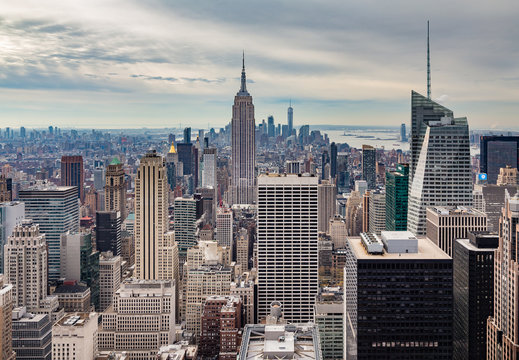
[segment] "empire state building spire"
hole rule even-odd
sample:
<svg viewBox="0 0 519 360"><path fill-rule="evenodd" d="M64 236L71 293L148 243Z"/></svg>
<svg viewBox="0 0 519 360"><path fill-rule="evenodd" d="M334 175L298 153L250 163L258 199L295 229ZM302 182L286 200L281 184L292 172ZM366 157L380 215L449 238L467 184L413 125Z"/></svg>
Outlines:
<svg viewBox="0 0 519 360"><path fill-rule="evenodd" d="M242 66L241 81L241 85L240 90L237 94L237 96L250 96L246 88L246 77L244 61L244 53L243 51L242 62Z"/></svg>

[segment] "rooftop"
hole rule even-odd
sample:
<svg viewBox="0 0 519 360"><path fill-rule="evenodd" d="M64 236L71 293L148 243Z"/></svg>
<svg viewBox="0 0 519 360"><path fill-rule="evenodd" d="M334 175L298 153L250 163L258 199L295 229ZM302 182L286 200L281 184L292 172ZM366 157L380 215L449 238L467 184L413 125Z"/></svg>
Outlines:
<svg viewBox="0 0 519 360"><path fill-rule="evenodd" d="M322 359L319 344L317 327L313 324L301 325L246 325L238 358L239 360L268 359Z"/></svg>
<svg viewBox="0 0 519 360"><path fill-rule="evenodd" d="M84 326L86 322L87 323L90 318L90 313L71 313L73 314L68 314L59 320L55 325L56 326L70 326L77 327Z"/></svg>
<svg viewBox="0 0 519 360"><path fill-rule="evenodd" d="M384 252L380 254L369 254L362 244L360 237L348 237L347 241L356 258L360 260L433 260L449 260L451 258L431 241L426 238L418 238L418 253L390 253Z"/></svg>
<svg viewBox="0 0 519 360"><path fill-rule="evenodd" d="M428 207L428 210L441 216L458 215L486 216L484 213L474 208L470 208L462 206L450 206L452 207L444 206L438 206L436 207Z"/></svg>

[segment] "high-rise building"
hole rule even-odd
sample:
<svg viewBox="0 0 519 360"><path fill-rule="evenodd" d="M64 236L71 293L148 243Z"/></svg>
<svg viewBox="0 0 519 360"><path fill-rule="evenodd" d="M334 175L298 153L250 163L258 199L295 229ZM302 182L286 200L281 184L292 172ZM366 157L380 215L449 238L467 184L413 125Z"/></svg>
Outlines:
<svg viewBox="0 0 519 360"><path fill-rule="evenodd" d="M466 239L469 232L476 232L487 231L487 219L486 214L473 208L455 207L429 207L427 210L427 215L426 236L451 257L453 256L453 248L455 239Z"/></svg>
<svg viewBox="0 0 519 360"><path fill-rule="evenodd" d="M183 131L183 141L185 144L189 144L191 143L192 135L192 131L191 127L185 127Z"/></svg>
<svg viewBox="0 0 519 360"><path fill-rule="evenodd" d="M246 228L240 228L236 236L236 265L239 265L241 267L241 271L248 271L249 263L249 234Z"/></svg>
<svg viewBox="0 0 519 360"><path fill-rule="evenodd" d="M337 145L333 141L330 146L330 175L334 182L336 183L337 169L337 159L338 161Z"/></svg>
<svg viewBox="0 0 519 360"><path fill-rule="evenodd" d="M412 117L410 179L408 217L408 230L417 235L424 235L426 228L426 208L433 206L472 206L472 172L470 154L469 129L466 118L454 118L451 111L413 91L412 96Z"/></svg>
<svg viewBox="0 0 519 360"><path fill-rule="evenodd" d="M96 247L99 252L111 251L116 256L121 254L121 224L122 220L120 211L98 211L96 214Z"/></svg>
<svg viewBox="0 0 519 360"><path fill-rule="evenodd" d="M382 232L381 239L372 233L362 233L360 238L354 237L347 238L347 256L344 276L346 349L344 358L361 360L366 359L398 358L421 359L452 359L453 278L452 259L429 240L415 237L411 232L404 232Z"/></svg>
<svg viewBox="0 0 519 360"><path fill-rule="evenodd" d="M124 281L114 295L113 303L103 314L99 335L99 350L125 351L130 359L155 360L160 347L173 343L175 339L175 322L176 285L173 280L140 280L132 279Z"/></svg>
<svg viewBox="0 0 519 360"><path fill-rule="evenodd" d="M105 173L104 168L100 167L93 169L94 184L94 188L97 190L103 190L105 185Z"/></svg>
<svg viewBox="0 0 519 360"><path fill-rule="evenodd" d="M118 158L114 157L108 166L105 177L106 180L104 190L105 188L105 202L104 211L120 211L122 220L126 218L127 214L126 203L126 198L127 184L123 167Z"/></svg>
<svg viewBox="0 0 519 360"><path fill-rule="evenodd" d="M380 235L382 231L386 231L386 194L382 191L376 190L369 193L369 224L368 228L370 233Z"/></svg>
<svg viewBox="0 0 519 360"><path fill-rule="evenodd" d="M94 249L92 243L92 234L89 232L82 232L78 233L70 232L61 235L61 277L68 280L73 280L82 282L90 288L90 297L92 305L97 309L99 308L99 252Z"/></svg>
<svg viewBox="0 0 519 360"><path fill-rule="evenodd" d="M34 223L39 224L40 232L45 234L48 247L48 279L51 281L59 280L61 271L60 260L60 250L61 234L65 233L69 231L76 232L79 230L79 203L77 199L77 188L70 186L58 186L47 184L39 184L26 190L21 190L19 194L19 199L25 203L25 215L27 219L32 219Z"/></svg>
<svg viewBox="0 0 519 360"><path fill-rule="evenodd" d="M193 163L193 143L177 143L178 162L182 164L182 176L188 175L192 175L194 166Z"/></svg>
<svg viewBox="0 0 519 360"><path fill-rule="evenodd" d="M386 231L403 231L407 230L408 198L409 164L398 164L396 170L391 172L386 172Z"/></svg>
<svg viewBox="0 0 519 360"><path fill-rule="evenodd" d="M374 189L376 186L376 149L369 145L362 145L362 179L367 182L368 189Z"/></svg>
<svg viewBox="0 0 519 360"><path fill-rule="evenodd" d="M12 336L12 318L13 302L12 285L5 282L4 275L0 274L0 355L3 360L16 360L16 353L13 351Z"/></svg>
<svg viewBox="0 0 519 360"><path fill-rule="evenodd" d="M234 282L231 283L230 291L230 295L235 296L239 296L241 299L242 306L244 310L244 324L250 324L257 323L255 308L255 281L250 278L250 273L243 273L240 277L236 278Z"/></svg>
<svg viewBox="0 0 519 360"><path fill-rule="evenodd" d="M219 245L227 247L232 251L233 245L233 214L232 210L225 208L219 207L217 211L216 218L216 239Z"/></svg>
<svg viewBox="0 0 519 360"><path fill-rule="evenodd" d="M487 354L486 347L487 321L489 317L493 315L494 295L494 253L499 245L499 238L497 234L483 233L468 233L468 239L459 239L454 242L453 260L454 264L454 343L453 359L458 360L464 359L485 360Z"/></svg>
<svg viewBox="0 0 519 360"><path fill-rule="evenodd" d="M99 315L94 312L90 313L79 312L68 314L53 325L52 330L52 360L89 360L94 359L98 348L98 321Z"/></svg>
<svg viewBox="0 0 519 360"><path fill-rule="evenodd" d="M24 220L23 223L15 227L5 246L5 281L13 285L12 292L14 307L24 306L33 311L41 307L40 303L47 295L47 245L45 239L45 234L40 233L39 226L30 220Z"/></svg>
<svg viewBox="0 0 519 360"><path fill-rule="evenodd" d="M0 175L0 203L4 202L8 202L12 201L12 179L10 178L5 177L4 175Z"/></svg>
<svg viewBox="0 0 519 360"><path fill-rule="evenodd" d="M166 159L167 179L170 191L174 191L176 186L176 180L178 175L178 154L175 148L174 142L171 142L171 146L169 151L166 155Z"/></svg>
<svg viewBox="0 0 519 360"><path fill-rule="evenodd" d="M99 311L102 312L106 310L113 302L113 297L115 293L119 288L121 281L121 256L115 256L110 252L102 252L99 261Z"/></svg>
<svg viewBox="0 0 519 360"><path fill-rule="evenodd" d="M252 97L247 90L246 85L246 81L245 68L243 59L243 64L241 78L241 86L239 92L236 94L232 111L232 175L231 179L232 201L233 204L252 204L254 200L255 188L255 130L254 107L252 101Z"/></svg>
<svg viewBox="0 0 519 360"><path fill-rule="evenodd" d="M84 175L83 160L82 156L62 156L61 161L61 186L75 186L77 189L77 195L81 200L82 203L84 199Z"/></svg>
<svg viewBox="0 0 519 360"><path fill-rule="evenodd" d="M480 173L487 174L487 180L488 184L496 184L499 173L501 168L506 168L507 165L513 168L519 169L519 136L481 136L480 141Z"/></svg>
<svg viewBox="0 0 519 360"><path fill-rule="evenodd" d="M242 322L242 309L240 297L230 296L210 296L205 301L201 318L201 327L199 353L204 359L205 357L212 358L217 357L223 360L230 359L228 360L236 359L238 352L240 342Z"/></svg>
<svg viewBox="0 0 519 360"><path fill-rule="evenodd" d="M217 148L205 148L203 151L203 166L202 183L202 187L207 188L213 188L216 192L217 186Z"/></svg>
<svg viewBox="0 0 519 360"><path fill-rule="evenodd" d="M337 188L339 193L349 192L350 187L350 178L348 168L348 153L344 152L338 152L337 155Z"/></svg>
<svg viewBox="0 0 519 360"><path fill-rule="evenodd" d="M501 168L498 176L497 183L498 186L515 185L519 185L518 180L519 177L517 168L513 168L507 165L505 168Z"/></svg>
<svg viewBox="0 0 519 360"><path fill-rule="evenodd" d="M329 231L329 222L336 214L336 186L327 180L323 180L321 184L318 185L318 231L328 233Z"/></svg>
<svg viewBox="0 0 519 360"><path fill-rule="evenodd" d="M25 204L21 202L4 202L0 204L0 273L4 273L4 247L15 226L21 224L25 216Z"/></svg>
<svg viewBox="0 0 519 360"><path fill-rule="evenodd" d="M168 261L166 248L170 245L165 235L168 230L168 201L167 178L164 160L155 150L151 150L141 159L135 182L135 213L136 217L135 226L135 275L138 279L155 280L169 278L165 275L170 271L167 267Z"/></svg>
<svg viewBox="0 0 519 360"><path fill-rule="evenodd" d="M13 310L13 317L12 328L13 350L15 351L17 360L52 360L52 323L48 314L32 314L27 312L25 307L18 307Z"/></svg>
<svg viewBox="0 0 519 360"><path fill-rule="evenodd" d="M406 127L405 123L402 123L400 129L400 141L405 142L409 141L407 140Z"/></svg>
<svg viewBox="0 0 519 360"><path fill-rule="evenodd" d="M324 288L319 291L314 307L314 323L318 326L323 360L333 360L342 359L344 354L344 302L342 292L340 288Z"/></svg>
<svg viewBox="0 0 519 360"><path fill-rule="evenodd" d="M186 306L185 314L186 322L186 329L198 337L201 330L201 324L200 320L205 301L209 296L216 295L230 295L230 286L233 274L231 268L220 264L218 265L202 265L198 267L187 270L187 276L185 284L186 292L186 296L185 300Z"/></svg>
<svg viewBox="0 0 519 360"><path fill-rule="evenodd" d="M179 256L182 260L186 258L187 250L197 244L196 233L197 207L196 199L190 197L175 198L174 205L174 221L175 239L178 245Z"/></svg>
<svg viewBox="0 0 519 360"><path fill-rule="evenodd" d="M267 130L268 137L275 137L275 130L276 130L274 122L274 118L271 114L269 117L268 115Z"/></svg>
<svg viewBox="0 0 519 360"><path fill-rule="evenodd" d="M517 194L512 197L507 191L499 229L499 246L494 254L494 315L487 320L487 359L493 360L502 359L513 359L519 352L519 322L517 321L519 309L516 305L519 300L516 282L519 277L519 270L517 266L518 256L517 248L519 237L518 225L519 221L519 198Z"/></svg>
<svg viewBox="0 0 519 360"><path fill-rule="evenodd" d="M318 290L318 178L314 176L282 175L272 175L258 176L257 227L258 271L258 320L265 318L270 313L270 305L274 300L283 303L285 317L289 322L296 323L311 321L313 317L313 306ZM293 254L298 254L296 259Z"/></svg>
<svg viewBox="0 0 519 360"><path fill-rule="evenodd" d="M288 133L288 137L292 135L293 129L293 109L290 101L290 104L287 111L287 119Z"/></svg>

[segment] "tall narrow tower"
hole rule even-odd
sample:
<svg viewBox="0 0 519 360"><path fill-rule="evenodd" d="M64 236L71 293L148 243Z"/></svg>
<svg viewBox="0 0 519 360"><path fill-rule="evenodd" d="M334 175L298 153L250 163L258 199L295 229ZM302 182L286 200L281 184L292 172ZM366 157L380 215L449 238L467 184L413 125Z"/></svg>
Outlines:
<svg viewBox="0 0 519 360"><path fill-rule="evenodd" d="M430 99L431 93L431 85L430 66L430 51L429 32L429 21L427 21L427 98Z"/></svg>
<svg viewBox="0 0 519 360"><path fill-rule="evenodd" d="M246 77L243 57L243 64L241 78L241 86L239 92L236 94L232 111L232 177L231 181L232 201L235 204L252 204L254 199L255 190L255 130L254 107L252 101L252 97L246 89Z"/></svg>
<svg viewBox="0 0 519 360"><path fill-rule="evenodd" d="M124 170L122 165L118 158L115 156L108 166L105 177L105 211L119 211L121 214L121 220L126 219L126 197L127 183L126 183Z"/></svg>
<svg viewBox="0 0 519 360"><path fill-rule="evenodd" d="M169 245L165 235L168 229L168 201L167 178L164 159L152 149L141 159L135 183L135 250L136 278L141 279L153 280L164 279L167 271L165 268L167 252L165 248Z"/></svg>
<svg viewBox="0 0 519 360"><path fill-rule="evenodd" d="M287 117L288 123L288 136L290 136L292 135L293 127L293 109L291 105L291 100L288 109Z"/></svg>

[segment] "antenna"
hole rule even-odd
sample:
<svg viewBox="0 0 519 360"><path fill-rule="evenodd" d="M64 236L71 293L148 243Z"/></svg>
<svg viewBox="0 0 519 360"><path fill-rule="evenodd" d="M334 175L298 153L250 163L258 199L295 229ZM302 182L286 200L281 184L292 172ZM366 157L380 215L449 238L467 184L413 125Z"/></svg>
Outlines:
<svg viewBox="0 0 519 360"><path fill-rule="evenodd" d="M430 99L431 93L431 84L430 65L430 51L429 32L429 21L427 21L427 98Z"/></svg>

